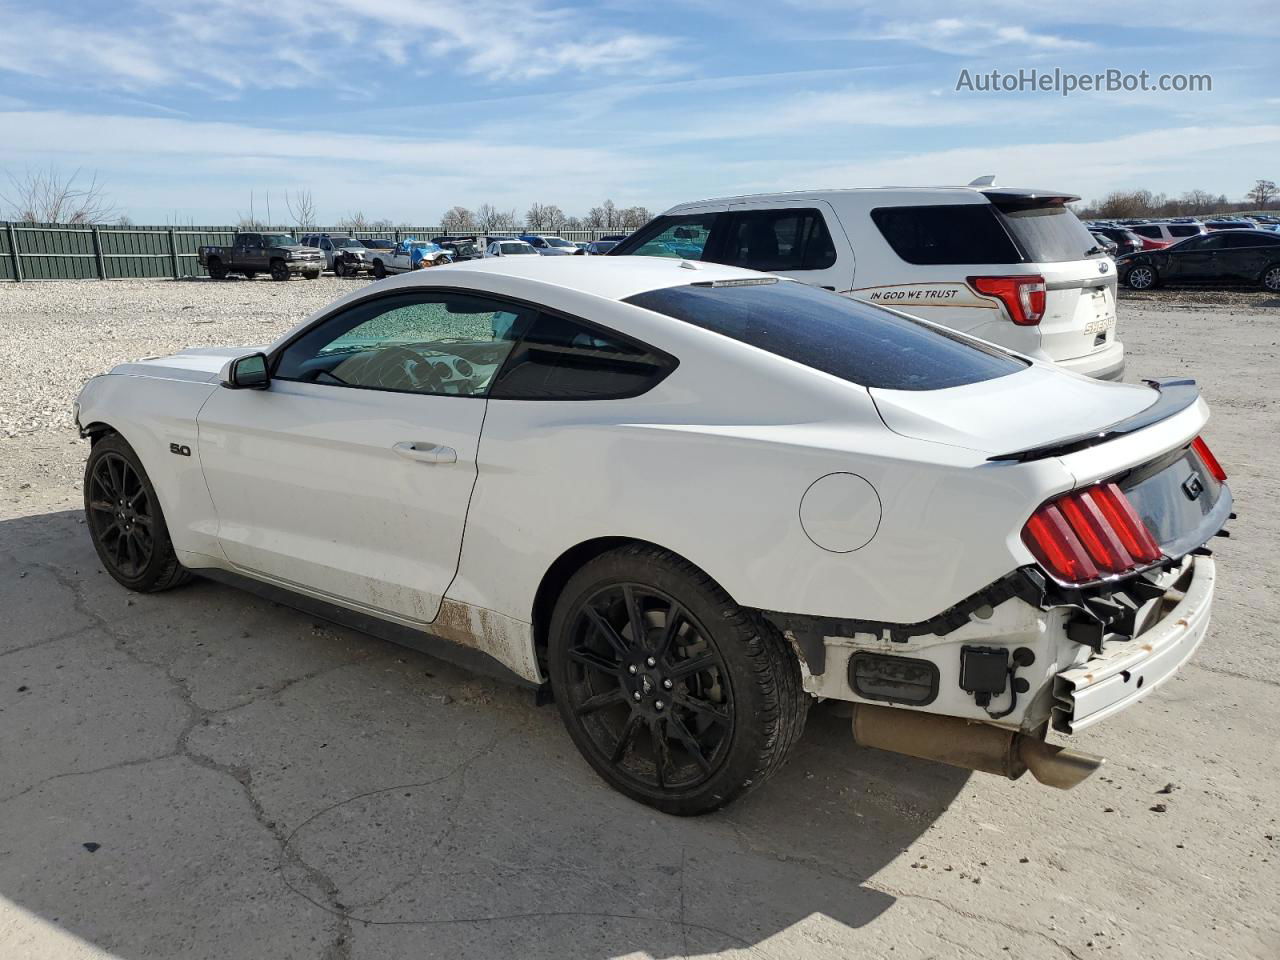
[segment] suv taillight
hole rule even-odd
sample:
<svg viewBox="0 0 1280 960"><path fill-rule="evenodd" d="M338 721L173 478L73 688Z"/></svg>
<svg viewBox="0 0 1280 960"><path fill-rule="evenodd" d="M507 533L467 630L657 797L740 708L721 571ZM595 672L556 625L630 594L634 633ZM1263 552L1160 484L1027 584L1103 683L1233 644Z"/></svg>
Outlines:
<svg viewBox="0 0 1280 960"><path fill-rule="evenodd" d="M975 276L967 278L969 285L980 294L996 297L1003 302L1014 324L1026 326L1038 325L1043 317L1046 305L1047 290L1044 278L1038 275L1022 275L1018 276Z"/></svg>
<svg viewBox="0 0 1280 960"><path fill-rule="evenodd" d="M1125 573L1161 559L1162 551L1124 493L1113 483L1103 483L1057 497L1039 507L1023 527L1022 540L1041 565L1057 580L1068 583L1085 583L1105 576Z"/></svg>
<svg viewBox="0 0 1280 960"><path fill-rule="evenodd" d="M1227 478L1225 471L1215 456L1210 450L1203 438L1198 436L1191 445L1196 454L1219 483L1225 482Z"/></svg>

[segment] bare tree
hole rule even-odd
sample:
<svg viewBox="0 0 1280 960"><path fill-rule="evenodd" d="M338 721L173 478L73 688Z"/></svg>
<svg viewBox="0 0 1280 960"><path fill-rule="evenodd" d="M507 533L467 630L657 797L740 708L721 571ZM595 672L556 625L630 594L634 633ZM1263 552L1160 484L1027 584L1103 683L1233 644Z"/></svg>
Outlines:
<svg viewBox="0 0 1280 960"><path fill-rule="evenodd" d="M535 203L530 206L525 218L525 223L529 229L538 230L556 230L561 229L566 219L564 213L557 205Z"/></svg>
<svg viewBox="0 0 1280 960"><path fill-rule="evenodd" d="M460 206L453 206L441 216L441 228L447 233L459 233L476 229L476 219L474 214L467 208Z"/></svg>
<svg viewBox="0 0 1280 960"><path fill-rule="evenodd" d="M581 218L574 216L568 216L560 224L559 229L568 231L575 230L580 230L584 229L586 225Z"/></svg>
<svg viewBox="0 0 1280 960"><path fill-rule="evenodd" d="M597 207L592 207L585 218L586 225L591 228L601 228L610 229L618 226L618 211L613 201L606 199L603 204Z"/></svg>
<svg viewBox="0 0 1280 960"><path fill-rule="evenodd" d="M108 222L118 216L119 212L106 196L96 172L84 184L79 167L69 176L63 176L56 166L51 165L46 169L26 169L22 176L6 172L10 187L10 193L0 194L0 198L8 208L7 215L10 220L72 224L95 224Z"/></svg>
<svg viewBox="0 0 1280 960"><path fill-rule="evenodd" d="M619 221L618 226L625 229L633 230L642 226L652 219L652 213L644 206L632 206L619 211Z"/></svg>
<svg viewBox="0 0 1280 960"><path fill-rule="evenodd" d="M500 211L491 204L483 203L476 210L476 223L479 230L484 233L490 233L495 231L514 230L517 222L516 210Z"/></svg>
<svg viewBox="0 0 1280 960"><path fill-rule="evenodd" d="M1273 181L1260 178L1246 195L1249 200L1256 204L1259 209L1265 210L1277 195L1277 184Z"/></svg>
<svg viewBox="0 0 1280 960"><path fill-rule="evenodd" d="M260 231L264 229L268 226L263 220L251 214L247 216L239 213L236 226L240 230Z"/></svg>
<svg viewBox="0 0 1280 960"><path fill-rule="evenodd" d="M368 217L361 211L357 210L350 213L340 220L338 226L344 229L350 230L365 231L372 229L372 224Z"/></svg>
<svg viewBox="0 0 1280 960"><path fill-rule="evenodd" d="M296 228L300 231L317 226L316 213L311 191L307 189L286 193L285 197L288 210Z"/></svg>

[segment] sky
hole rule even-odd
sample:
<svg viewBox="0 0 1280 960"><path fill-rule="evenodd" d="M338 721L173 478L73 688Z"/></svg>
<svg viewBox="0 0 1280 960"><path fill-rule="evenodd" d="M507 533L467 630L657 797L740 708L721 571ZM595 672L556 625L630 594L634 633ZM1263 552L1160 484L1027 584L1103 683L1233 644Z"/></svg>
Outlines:
<svg viewBox="0 0 1280 960"><path fill-rule="evenodd" d="M288 222L285 192L309 189L322 224L357 212L402 223L433 223L453 204L523 210L536 201L579 215L606 198L659 211L678 202L733 194L855 186L954 184L992 173L1000 184L1067 190L1090 200L1112 190L1144 188L1176 195L1196 188L1240 199L1258 177L1280 181L1280 24L1272 0L1170 1L1138 7L1086 0L1062 4L986 0L970 10L929 0L726 0L557 2L553 0L202 0L198 4L174 0L0 0L0 171L15 176L40 167L97 174L114 204L136 223L227 223L249 212L251 190L259 218L270 195L273 221ZM1054 92L957 90L960 76L1056 69L1081 75L1107 71L1209 74L1211 92Z"/></svg>

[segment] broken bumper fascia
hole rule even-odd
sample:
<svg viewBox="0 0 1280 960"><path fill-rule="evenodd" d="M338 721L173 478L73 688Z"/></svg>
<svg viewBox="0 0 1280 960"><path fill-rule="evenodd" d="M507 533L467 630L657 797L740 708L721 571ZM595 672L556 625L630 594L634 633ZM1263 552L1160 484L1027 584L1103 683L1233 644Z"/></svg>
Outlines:
<svg viewBox="0 0 1280 960"><path fill-rule="evenodd" d="M1052 721L1054 729L1064 733L1076 733L1109 718L1143 699L1167 681L1196 651L1209 628L1216 568L1208 556L1189 557L1190 580L1180 576L1179 583L1185 585L1177 602L1154 626L1130 640L1105 642L1101 650L1076 666L1061 672L1054 679Z"/></svg>

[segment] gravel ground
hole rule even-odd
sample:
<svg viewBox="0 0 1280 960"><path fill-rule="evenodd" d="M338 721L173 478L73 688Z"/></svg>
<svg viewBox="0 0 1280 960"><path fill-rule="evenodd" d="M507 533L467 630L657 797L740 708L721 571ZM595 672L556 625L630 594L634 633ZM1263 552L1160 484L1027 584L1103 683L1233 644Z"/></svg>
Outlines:
<svg viewBox="0 0 1280 960"><path fill-rule="evenodd" d="M770 784L725 812L687 822L659 816L604 788L576 754L554 715L519 690L204 580L160 595L129 596L100 570L81 520L79 480L85 449L69 425L69 403L83 380L123 360L199 344L262 343L361 281L311 282L128 282L0 285L0 826L0 957L196 960L568 957L900 958L1258 958L1280 957L1279 689L1280 558L1280 299L1248 292L1122 294L1120 330L1129 350L1129 377L1193 374L1215 413L1206 435L1229 473L1241 518L1215 547L1219 576L1213 628L1196 656L1147 702L1076 738L1079 748L1111 758L1101 774L1068 793L852 747L846 721L825 705L815 708L795 758Z"/></svg>

